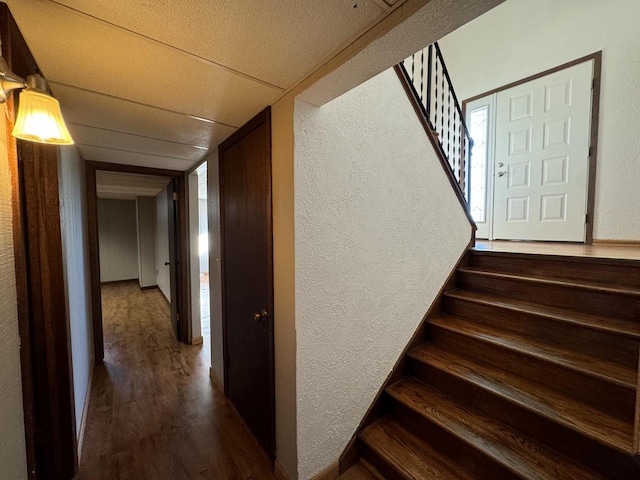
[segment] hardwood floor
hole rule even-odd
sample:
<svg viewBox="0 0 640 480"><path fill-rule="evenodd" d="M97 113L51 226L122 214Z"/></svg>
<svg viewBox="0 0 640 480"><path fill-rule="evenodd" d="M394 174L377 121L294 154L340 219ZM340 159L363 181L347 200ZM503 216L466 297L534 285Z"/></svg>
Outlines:
<svg viewBox="0 0 640 480"><path fill-rule="evenodd" d="M81 464L76 478L80 480L121 479L274 479L270 463L232 406L210 380L208 355L203 350L203 345L190 346L176 342L171 328L168 305L158 290L141 291L134 283L102 287L105 344L105 365L95 370Z"/></svg>
<svg viewBox="0 0 640 480"><path fill-rule="evenodd" d="M587 245L574 243L552 242L496 241L476 240L475 250L486 251L535 254L586 257L619 259L640 260L640 245L608 245L604 244L594 245Z"/></svg>

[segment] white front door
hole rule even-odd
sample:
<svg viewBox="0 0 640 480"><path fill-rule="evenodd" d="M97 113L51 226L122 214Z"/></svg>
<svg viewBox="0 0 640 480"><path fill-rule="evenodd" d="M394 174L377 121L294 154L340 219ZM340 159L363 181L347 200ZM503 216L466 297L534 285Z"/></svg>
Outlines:
<svg viewBox="0 0 640 480"><path fill-rule="evenodd" d="M490 226L478 230L478 238L522 240L571 241L584 242L586 218L593 65L591 60L475 101L473 107L481 107L483 100L486 105L495 104L495 133L489 132L483 148L489 156L486 164L487 186L487 211L493 220ZM495 147L491 148L491 136L495 139ZM469 122L473 108L467 116ZM474 182L472 169L472 191Z"/></svg>

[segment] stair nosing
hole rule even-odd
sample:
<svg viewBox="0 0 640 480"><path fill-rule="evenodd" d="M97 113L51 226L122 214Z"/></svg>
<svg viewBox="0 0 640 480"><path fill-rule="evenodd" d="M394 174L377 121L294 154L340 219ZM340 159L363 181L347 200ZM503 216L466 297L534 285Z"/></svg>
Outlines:
<svg viewBox="0 0 640 480"><path fill-rule="evenodd" d="M492 346L534 358L539 361L551 364L564 369L608 383L610 383L626 389L635 391L637 387L637 381L627 382L621 379L607 376L601 373L595 372L585 368L581 368L576 365L562 362L555 357L548 356L535 352L526 349L522 349L515 346L499 342L493 339L469 333L446 324L432 322L438 318L454 318L461 322L472 323L451 315L443 314L428 321L429 324L437 328L441 328L459 335L492 345Z"/></svg>
<svg viewBox="0 0 640 480"><path fill-rule="evenodd" d="M634 340L640 341L640 333L603 326L595 323L584 323L578 318L572 318L570 310L565 310L554 307L536 306L523 302L508 300L515 303L506 303L506 299L500 300L499 297L488 295L482 295L488 298L472 298L459 295L459 292L468 291L460 288L447 291L442 294L446 297L451 297L463 301L490 306L501 309L523 313L544 318L548 320L570 324L574 326L625 337ZM551 310L560 310L557 313ZM588 317L588 314L581 314Z"/></svg>
<svg viewBox="0 0 640 480"><path fill-rule="evenodd" d="M447 374L452 375L483 390L488 392L535 414L541 416L554 423L559 424L564 427L624 454L630 454L630 445L625 446L609 440L600 436L594 435L590 432L584 430L558 413L554 415L550 415L543 409L538 409L533 407L527 402L521 400L513 395L509 395L488 385L472 380L460 375L454 371L446 370ZM432 345L424 344L406 354L415 361L421 363L430 363L416 356L416 351L426 346L433 347ZM516 375L502 371L505 374L512 377L517 377ZM494 370L499 370L496 368L484 365L482 366ZM435 369L442 370L440 367L433 365ZM492 379L491 383L496 383Z"/></svg>
<svg viewBox="0 0 640 480"><path fill-rule="evenodd" d="M443 421L436 415L431 416L426 412L418 407L407 403L393 393L393 388L409 379L414 382L420 383L428 389L435 390L438 395L447 396L434 388L414 377L408 376L395 383L387 389L386 393L392 397L396 401L400 403L422 417L448 432L448 433L467 445L518 476L521 476L527 472L522 472L513 466L498 455L496 455L489 449L484 449L471 438L462 434L457 430L450 428L449 423ZM570 461L571 459L530 437L494 418L493 422L498 424L514 433L517 437L525 439L531 443L536 445L540 448L547 450ZM484 414L476 411L471 404L470 408L476 416L488 418L492 420ZM462 421L460 424L464 429L469 429ZM589 470L588 466L582 465L585 469ZM504 448L499 449L504 452ZM508 451L513 453L513 449ZM492 443L495 449L495 443Z"/></svg>
<svg viewBox="0 0 640 480"><path fill-rule="evenodd" d="M552 277L546 278L529 275L522 275L507 273L494 272L480 268L472 267L462 267L457 269L458 272L495 278L503 278L509 280L521 281L546 285L568 287L574 289L580 289L612 294L619 295L623 295L640 298L640 291L628 288L617 288L598 285L594 285L586 283L578 283L576 279L557 279Z"/></svg>

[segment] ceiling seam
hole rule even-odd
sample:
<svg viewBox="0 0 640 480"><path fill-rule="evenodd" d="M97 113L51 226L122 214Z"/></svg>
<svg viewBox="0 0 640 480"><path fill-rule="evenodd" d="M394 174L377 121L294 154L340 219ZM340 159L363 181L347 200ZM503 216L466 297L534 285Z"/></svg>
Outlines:
<svg viewBox="0 0 640 480"><path fill-rule="evenodd" d="M80 143L76 143L76 145L80 146L110 150L112 150L127 153L132 153L136 154L156 157L163 158L178 160L189 162L193 162L193 160L183 158L157 154L148 153L144 152L121 149L96 145Z"/></svg>
<svg viewBox="0 0 640 480"><path fill-rule="evenodd" d="M180 145L203 150L207 151L207 152L211 150L211 147L208 147L169 140L159 138L155 137L126 132L96 126L73 122L65 122L69 125L73 125L86 128L96 129L113 133L149 139L173 144Z"/></svg>
<svg viewBox="0 0 640 480"><path fill-rule="evenodd" d="M175 114L184 116L209 123L212 123L236 129L240 127L233 125L218 121L195 115L177 111L154 105L148 104L106 93L101 92L53 80L47 79L48 84L58 85L75 89L106 97L115 99L146 107L152 108Z"/></svg>
<svg viewBox="0 0 640 480"><path fill-rule="evenodd" d="M49 2L87 17L127 32L176 51L185 55L189 56L209 65L218 67L236 75L241 76L252 81L277 89L281 91L285 91L287 87L282 87L277 85L253 76L234 69L222 64L180 48L145 35L117 24L105 20L80 10L61 3L55 0L49 0Z"/></svg>

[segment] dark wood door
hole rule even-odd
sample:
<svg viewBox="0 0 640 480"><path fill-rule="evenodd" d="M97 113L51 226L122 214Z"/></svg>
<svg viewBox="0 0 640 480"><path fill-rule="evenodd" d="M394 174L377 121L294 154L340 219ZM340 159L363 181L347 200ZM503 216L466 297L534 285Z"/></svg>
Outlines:
<svg viewBox="0 0 640 480"><path fill-rule="evenodd" d="M250 121L220 147L219 161L221 201L222 265L225 364L225 392L267 453L272 456L275 450L274 429L275 421L273 327L273 283L271 189L271 141L270 108Z"/></svg>
<svg viewBox="0 0 640 480"><path fill-rule="evenodd" d="M178 180L174 177L169 184L167 191L169 249L170 293L171 315L171 320L174 332L178 340L182 340L181 336L180 313L180 300L181 298L179 290L180 286L178 262L179 262L179 243L180 239L178 233L179 230L176 222L179 217L178 206Z"/></svg>

